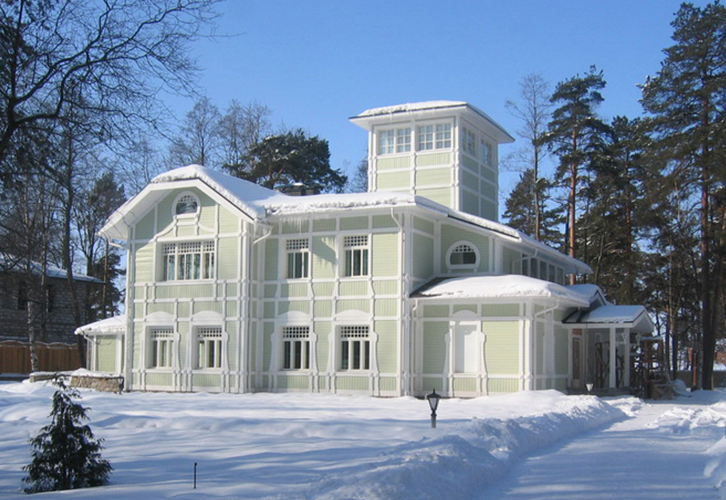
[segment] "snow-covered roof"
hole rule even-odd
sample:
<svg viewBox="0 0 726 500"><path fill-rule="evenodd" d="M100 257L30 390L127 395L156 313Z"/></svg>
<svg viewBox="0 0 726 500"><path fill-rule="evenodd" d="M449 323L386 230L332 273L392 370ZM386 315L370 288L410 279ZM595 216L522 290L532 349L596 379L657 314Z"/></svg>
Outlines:
<svg viewBox="0 0 726 500"><path fill-rule="evenodd" d="M124 332L126 327L126 315L119 315L103 319L77 328L74 332L77 335L111 334L113 333Z"/></svg>
<svg viewBox="0 0 726 500"><path fill-rule="evenodd" d="M655 329L652 321L644 306L640 305L620 305L608 304L589 310L575 312L563 322L570 325L596 326L594 325L620 325L630 327L633 332L640 333L650 333Z"/></svg>
<svg viewBox="0 0 726 500"><path fill-rule="evenodd" d="M16 271L21 272L25 271L24 267L27 262L23 259L19 259L5 255L0 255L0 269L12 272ZM51 265L47 265L45 271L45 275L50 278L63 279L68 279L68 271ZM102 284L102 280L84 274L73 272L73 279L77 281ZM31 261L30 266L33 274L38 275L42 273L43 266L39 262Z"/></svg>
<svg viewBox="0 0 726 500"><path fill-rule="evenodd" d="M358 115L350 118L351 121L365 128L369 128L371 122L379 122L382 117L386 117L397 116L405 114L423 114L429 111L436 111L444 109L450 109L465 112L472 112L472 116L476 115L492 126L491 132L496 139L498 143L507 143L514 142L514 138L500 125L484 112L476 107L464 101L438 100L427 101L394 105L369 109L364 111Z"/></svg>
<svg viewBox="0 0 726 500"><path fill-rule="evenodd" d="M112 215L100 233L109 237L123 240L127 238L128 227L142 218L174 183L199 182L254 220L261 221L270 216L290 216L294 217L320 213L376 207L395 207L418 206L456 220L462 221L508 237L517 242L523 243L532 249L532 253L539 252L563 264L569 272L588 273L592 270L584 263L571 258L515 229L493 221L455 210L423 197L406 193L388 192L325 194L306 196L289 196L232 176L197 165L191 165L163 173L152 180L144 190L127 202Z"/></svg>
<svg viewBox="0 0 726 500"><path fill-rule="evenodd" d="M567 287L554 283L530 277L519 275L501 275L499 276L474 276L450 278L435 280L413 293L412 297L421 298L432 297L452 299L465 298L485 298L489 299L500 298L535 298L558 299L574 306L587 307L590 303L588 298Z"/></svg>

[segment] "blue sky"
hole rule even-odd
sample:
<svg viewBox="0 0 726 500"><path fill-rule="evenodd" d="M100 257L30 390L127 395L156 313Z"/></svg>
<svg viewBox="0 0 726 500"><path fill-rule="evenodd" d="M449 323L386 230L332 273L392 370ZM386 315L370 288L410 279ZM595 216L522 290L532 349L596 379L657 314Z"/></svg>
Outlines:
<svg viewBox="0 0 726 500"><path fill-rule="evenodd" d="M659 69L663 49L671 44L671 22L681 2L669 0L457 0L443 1L421 0L229 0L221 5L218 33L232 36L199 42L193 47L203 70L199 84L203 92L222 110L233 98L244 104L253 100L272 108L272 123L290 128L299 127L330 142L332 166L345 170L357 164L366 154L366 133L347 119L369 108L428 100L464 100L482 109L514 135L520 123L505 109L505 100L518 98L518 82L528 73L540 73L553 87L560 81L586 72L592 64L603 70L607 84L600 113L608 119L617 115L640 116L638 84ZM170 103L180 119L192 106L192 101L175 101ZM515 173L503 176L503 192L511 186ZM501 148L500 158L512 151L516 144Z"/></svg>

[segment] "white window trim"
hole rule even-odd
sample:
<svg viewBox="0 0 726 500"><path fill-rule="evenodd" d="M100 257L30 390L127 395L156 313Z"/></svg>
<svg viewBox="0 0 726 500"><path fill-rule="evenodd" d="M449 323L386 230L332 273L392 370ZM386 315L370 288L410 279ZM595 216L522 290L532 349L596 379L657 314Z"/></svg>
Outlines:
<svg viewBox="0 0 726 500"><path fill-rule="evenodd" d="M216 325L196 325L191 328L193 339L192 345L193 353L193 369L199 371L208 371L219 372L228 368L228 360L226 355L227 349L227 336L223 327ZM200 342L205 341L205 356L209 352L207 344L213 344L214 360L215 358L214 366L203 366L201 355ZM205 330L211 330L206 333Z"/></svg>
<svg viewBox="0 0 726 500"><path fill-rule="evenodd" d="M312 273L311 268L312 256L310 250L310 239L306 237L300 238L289 238L284 240L283 251L283 259L284 265L282 267L284 272L283 279L290 280L305 280L310 278ZM291 277L290 260L290 254L302 253L306 255L306 265L303 266L307 272L302 276L298 277ZM304 241L304 246L299 245ZM289 248L294 247L300 247L298 248Z"/></svg>
<svg viewBox="0 0 726 500"><path fill-rule="evenodd" d="M448 248L446 255L446 261L445 261L447 268L454 270L471 269L477 269L481 262L481 256L478 247L471 242L464 240L459 240ZM465 245L472 249L475 256L475 262L472 264L451 264L451 255L460 247Z"/></svg>
<svg viewBox="0 0 726 500"><path fill-rule="evenodd" d="M409 154L414 150L414 129L409 125L406 126L381 128L376 130L376 151L379 156L387 156ZM388 134L392 133L392 151L388 152L383 152L381 146L381 141L384 134ZM401 140L401 135L408 135L408 143ZM409 134L400 134L407 130Z"/></svg>
<svg viewBox="0 0 726 500"><path fill-rule="evenodd" d="M336 335L337 345L336 349L337 355L336 366L338 371L348 373L369 373L374 370L375 365L374 354L376 346L375 339L371 326L367 324L361 323L359 324L352 324L338 325L336 328ZM355 353L355 344L362 344L359 348L359 367L352 367ZM347 367L342 366L347 358L348 363ZM362 329L356 333L355 329ZM344 342L347 342L347 346L344 346ZM365 328L365 333L361 330ZM345 338L352 339L346 341ZM347 353L343 350L347 348ZM365 349L367 343L367 352Z"/></svg>
<svg viewBox="0 0 726 500"><path fill-rule="evenodd" d="M214 280L216 276L217 256L217 245L215 240L202 239L200 240L170 241L159 241L158 249L161 256L161 262L159 268L160 275L158 281L171 283ZM197 253L200 255L200 278L178 278L179 255L194 255ZM192 245L194 244L200 244L200 252L184 252L179 250L185 245ZM168 255L174 255L174 274L172 278L168 278ZM211 266L208 277L203 275L205 259L211 253ZM175 247L173 252L166 251L172 245Z"/></svg>
<svg viewBox="0 0 726 500"><path fill-rule="evenodd" d="M343 279L365 279L371 276L371 234L359 234L357 235L349 235L343 236L341 243L342 267L340 274ZM353 274L353 263L350 264L350 274L347 273L349 261L348 251L351 250L351 257L355 251L361 251L361 256L365 255L365 270L359 274ZM348 238L365 238L365 244L348 244ZM361 260L361 268L363 263Z"/></svg>
<svg viewBox="0 0 726 500"><path fill-rule="evenodd" d="M441 120L437 121L416 123L415 132L413 143L417 152L451 151L454 147L455 141L455 128L452 120ZM421 129L424 127L432 127L432 135L431 148L427 148L425 149L421 147ZM448 127L448 139L443 139L439 137L440 132L436 129L441 126ZM439 146L438 143L444 141L449 142L448 146Z"/></svg>
<svg viewBox="0 0 726 500"><path fill-rule="evenodd" d="M146 340L147 351L146 354L146 366L148 370L171 370L177 368L178 335L173 326L159 325L147 327ZM155 353L154 345L157 334L159 338L169 342L167 355L169 359L169 364L161 366L157 365L158 359L158 353Z"/></svg>
<svg viewBox="0 0 726 500"><path fill-rule="evenodd" d="M280 370L287 372L309 372L312 366L312 353L313 345L311 331L309 325L285 325L280 330L280 343L281 347L280 358ZM300 352L302 361L299 368L295 367L285 367L285 349L286 343L294 344L300 342L301 348ZM296 359L295 351L291 349L290 360L293 366ZM293 328L299 330L294 332ZM304 348L307 343L307 349Z"/></svg>
<svg viewBox="0 0 726 500"><path fill-rule="evenodd" d="M172 217L177 218L192 218L197 216L200 212L200 208L201 206L199 197L194 193L190 191L186 191L181 193L175 198L171 208L172 212ZM193 212L177 214L177 208L180 202L184 197L189 197L193 198L196 204L196 210Z"/></svg>

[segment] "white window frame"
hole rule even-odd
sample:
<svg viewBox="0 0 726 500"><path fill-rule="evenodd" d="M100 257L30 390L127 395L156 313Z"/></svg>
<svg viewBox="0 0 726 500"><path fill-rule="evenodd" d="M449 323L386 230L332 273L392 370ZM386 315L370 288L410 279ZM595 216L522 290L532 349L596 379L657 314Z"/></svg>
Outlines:
<svg viewBox="0 0 726 500"><path fill-rule="evenodd" d="M429 151L451 149L452 145L453 127L451 122L438 122L418 126L416 130L417 136L416 145L417 143L417 151Z"/></svg>
<svg viewBox="0 0 726 500"><path fill-rule="evenodd" d="M480 259L480 254L478 248L473 244L471 242L462 240L455 243L449 247L446 256L446 260L447 266L451 269L475 269L479 267ZM474 262L453 263L452 258L458 254L468 254L473 252L474 256Z"/></svg>
<svg viewBox="0 0 726 500"><path fill-rule="evenodd" d="M372 352L373 344L369 325L344 325L338 327L338 335L340 352L339 363L340 371L359 371L363 372L371 370L372 360Z"/></svg>
<svg viewBox="0 0 726 500"><path fill-rule="evenodd" d="M369 235L354 235L343 237L344 266L343 271L343 277L350 278L366 277L370 275L370 239Z"/></svg>
<svg viewBox="0 0 726 500"><path fill-rule="evenodd" d="M281 333L282 339L282 354L281 365L283 370L310 370L311 354L310 330L309 326L284 326Z"/></svg>
<svg viewBox="0 0 726 500"><path fill-rule="evenodd" d="M286 279L305 279L310 277L310 263L309 238L296 238L286 240L285 244L286 254Z"/></svg>
<svg viewBox="0 0 726 500"><path fill-rule="evenodd" d="M168 243L162 243L161 248L162 256L161 281L186 281L215 279L216 243L212 240L203 240L195 241Z"/></svg>
<svg viewBox="0 0 726 500"><path fill-rule="evenodd" d="M484 139L480 139L480 159L484 165L488 166L492 166L492 146L489 142Z"/></svg>
<svg viewBox="0 0 726 500"><path fill-rule="evenodd" d="M194 328L195 362L195 368L201 370L220 370L224 365L225 342L222 328L218 326L202 326Z"/></svg>
<svg viewBox="0 0 726 500"><path fill-rule="evenodd" d="M176 217L193 217L199 213L200 203L199 197L195 194L191 192L182 192L175 200L172 206L172 215ZM193 210L189 209L193 206Z"/></svg>
<svg viewBox="0 0 726 500"><path fill-rule="evenodd" d="M378 136L378 155L388 155L393 154L408 153L411 151L412 141L412 129L409 127L403 127L399 128L393 128L380 130L377 132Z"/></svg>
<svg viewBox="0 0 726 500"><path fill-rule="evenodd" d="M149 329L148 338L148 343L149 349L147 366L151 369L169 369L173 367L174 363L174 342L176 336L173 327L153 327Z"/></svg>
<svg viewBox="0 0 726 500"><path fill-rule="evenodd" d="M461 141L462 141L462 150L473 158L476 158L476 134L472 131L467 128L462 127Z"/></svg>

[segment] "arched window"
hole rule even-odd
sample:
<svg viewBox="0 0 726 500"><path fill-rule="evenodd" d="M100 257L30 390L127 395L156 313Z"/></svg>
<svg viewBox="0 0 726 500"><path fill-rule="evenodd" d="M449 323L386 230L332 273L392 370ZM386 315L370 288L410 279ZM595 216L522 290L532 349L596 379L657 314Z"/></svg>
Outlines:
<svg viewBox="0 0 726 500"><path fill-rule="evenodd" d="M199 205L199 201L195 195L189 193L185 193L179 197L176 203L175 208L175 215L181 215L196 214L198 210Z"/></svg>
<svg viewBox="0 0 726 500"><path fill-rule="evenodd" d="M450 268L457 269L473 269L477 267L479 260L478 252L475 246L467 242L459 242L451 246L448 252L448 263Z"/></svg>

